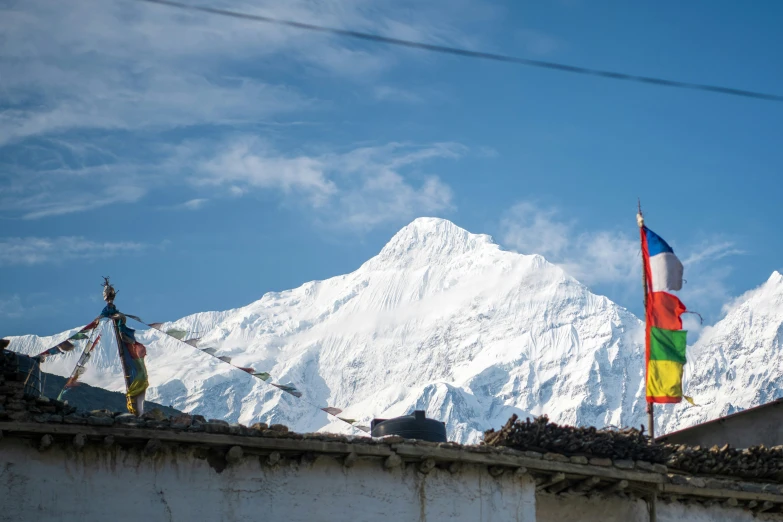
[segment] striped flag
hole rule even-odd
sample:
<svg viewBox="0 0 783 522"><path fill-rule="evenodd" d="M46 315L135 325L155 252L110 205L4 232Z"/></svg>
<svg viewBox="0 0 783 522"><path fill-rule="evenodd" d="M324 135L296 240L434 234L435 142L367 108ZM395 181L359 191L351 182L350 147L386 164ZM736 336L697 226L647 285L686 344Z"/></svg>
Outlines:
<svg viewBox="0 0 783 522"><path fill-rule="evenodd" d="M682 384L683 367L686 362L686 331L682 330L681 316L686 310L685 305L671 292L682 289L683 273L683 266L668 243L644 225L640 229L646 284L646 399L648 403L678 403L683 399Z"/></svg>

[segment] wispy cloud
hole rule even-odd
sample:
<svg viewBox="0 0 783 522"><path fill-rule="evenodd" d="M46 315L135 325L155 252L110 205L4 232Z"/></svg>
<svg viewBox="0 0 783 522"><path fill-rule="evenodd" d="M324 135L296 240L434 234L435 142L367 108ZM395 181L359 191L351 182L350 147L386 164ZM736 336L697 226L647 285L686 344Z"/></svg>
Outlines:
<svg viewBox="0 0 783 522"><path fill-rule="evenodd" d="M590 286L601 288L615 300L633 308L640 292L641 260L638 236L629 232L616 230L578 230L576 221L565 219L557 208L543 206L526 201L519 203L507 212L501 223L503 244L522 253L536 253L561 266L574 277ZM695 247L684 246L676 249L684 264L686 284L679 295L688 308L714 319L723 303L731 300L732 293L728 283L733 267L725 258L745 253L735 243L720 237L710 237L696 243ZM688 316L686 320L693 329L700 330L697 318Z"/></svg>
<svg viewBox="0 0 783 522"><path fill-rule="evenodd" d="M307 74L320 71L349 80L368 82L396 64L395 50L377 46L365 47L349 39L191 12L137 2L97 2L86 0L52 3L45 0L31 0L0 6L0 27L4 44L0 49L0 77L4 78L1 94L5 105L0 117L0 143L75 129L109 129L114 130L170 128L192 125L233 125L254 123L273 115L289 113L312 107L316 101L292 86L272 82L256 68L260 59L284 72L293 65ZM247 6L230 2L232 8L269 16L438 42L453 41L460 33L453 28L459 8L440 15L434 7L417 9L414 17L396 1L345 0L338 2L257 0Z"/></svg>
<svg viewBox="0 0 783 522"><path fill-rule="evenodd" d="M705 261L713 261L734 255L744 255L746 252L735 247L734 242L724 241L710 242L703 243L682 262L686 265L692 266Z"/></svg>
<svg viewBox="0 0 783 522"><path fill-rule="evenodd" d="M439 143L427 145L392 143L381 146L363 147L339 154L302 155L290 156L277 152L269 144L254 138L241 138L227 145L197 167L199 174L196 184L222 186L233 196L240 196L258 190L275 190L297 201L306 200L315 212L318 220L357 229L367 229L390 220L414 217L421 213L437 212L452 208L452 190L437 176L416 171L426 162L439 159L456 159L466 152L466 148L456 143Z"/></svg>
<svg viewBox="0 0 783 522"><path fill-rule="evenodd" d="M228 186L240 190L234 193L245 193L251 189L277 189L287 194L298 192L307 196L313 205L320 206L333 194L337 191L335 184L326 178L325 165L322 159L305 156L286 157L278 154L262 141L251 137L239 139L228 145L213 158L208 160L201 165L201 174L199 184Z"/></svg>
<svg viewBox="0 0 783 522"><path fill-rule="evenodd" d="M23 316L25 312L25 308L22 303L20 296L16 293L11 295L0 295L0 317L15 318Z"/></svg>
<svg viewBox="0 0 783 522"><path fill-rule="evenodd" d="M452 192L435 176L413 175L411 167L428 159L417 154L443 155L432 147L373 157L351 184L336 171L339 162L362 161L358 154L294 153L283 148L231 140L231 135L257 135L264 125L296 125L307 119L321 121L334 102L319 100L323 80L348 82L371 99L418 104L419 91L392 86L384 75L398 64L401 53L409 60L427 60L421 53L372 45L338 37L135 2L103 2L72 0L66 3L31 0L0 4L0 79L0 103L0 215L15 219L40 219L140 201L158 189L187 186L191 158L179 154L180 145L195 136L208 135L213 143L232 143L198 164L201 181L239 195L256 190L278 190L285 196L303 194L310 205L324 209L351 208L347 222L378 222L390 215L450 208ZM457 27L478 17L473 0L438 1L425 5L406 0L309 0L234 2L218 0L213 5L276 17L432 42L466 44ZM179 208L197 211L211 195L196 194Z"/></svg>
<svg viewBox="0 0 783 522"><path fill-rule="evenodd" d="M62 140L33 144L18 145L6 154L0 154L0 213L6 217L31 220L92 210L115 204L133 203L140 200L147 192L149 184L144 181L159 173L159 167L153 165L137 164L127 160L118 159L108 151L95 147L80 147Z"/></svg>
<svg viewBox="0 0 783 522"><path fill-rule="evenodd" d="M627 283L631 281L639 281L637 275L640 271L639 244L629 236L615 231L598 231L576 232L574 224L561 218L555 208L544 208L532 202L521 202L514 206L502 220L503 240L504 244L523 253L543 255L551 261L562 265L570 274L589 285L608 283Z"/></svg>
<svg viewBox="0 0 783 522"><path fill-rule="evenodd" d="M188 210L197 210L202 208L209 200L205 198L196 198L187 201L177 206L177 208Z"/></svg>
<svg viewBox="0 0 783 522"><path fill-rule="evenodd" d="M32 265L61 262L67 260L104 258L132 252L140 252L147 248L145 244L134 242L98 242L80 237L66 236L52 238L34 237L13 237L0 239L0 266L17 265Z"/></svg>

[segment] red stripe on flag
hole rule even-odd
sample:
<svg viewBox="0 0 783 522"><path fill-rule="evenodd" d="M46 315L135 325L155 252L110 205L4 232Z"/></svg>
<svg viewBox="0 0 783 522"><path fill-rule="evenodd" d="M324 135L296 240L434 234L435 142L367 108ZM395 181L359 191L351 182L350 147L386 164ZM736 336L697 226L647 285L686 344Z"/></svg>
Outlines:
<svg viewBox="0 0 783 522"><path fill-rule="evenodd" d="M649 317L652 327L668 330L682 330L682 323L681 316L686 310L685 305L675 296L666 292L651 292L648 296L650 312Z"/></svg>
<svg viewBox="0 0 783 522"><path fill-rule="evenodd" d="M681 402L682 397L657 396L651 397L649 396L646 398L648 403L663 403L668 404Z"/></svg>

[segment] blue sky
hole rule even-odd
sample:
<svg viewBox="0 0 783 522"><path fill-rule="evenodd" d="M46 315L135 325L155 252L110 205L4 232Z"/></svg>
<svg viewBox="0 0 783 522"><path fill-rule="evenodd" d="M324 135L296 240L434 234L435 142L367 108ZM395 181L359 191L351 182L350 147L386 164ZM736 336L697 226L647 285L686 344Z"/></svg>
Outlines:
<svg viewBox="0 0 783 522"><path fill-rule="evenodd" d="M445 217L473 232L491 234L507 249L545 254L595 290L640 313L635 205L641 196L649 226L669 241L686 264L685 303L714 323L727 303L783 267L783 242L779 240L783 104L707 93L662 88L403 49L122 0L0 2L0 335L51 334L85 323L99 313L101 276L110 275L118 288L120 308L153 321L171 320L190 313L243 306L265 293L348 272L376 253L397 230L419 215ZM209 5L384 35L618 71L776 93L782 93L780 2L599 3L576 0L529 2L346 0L215 0Z"/></svg>

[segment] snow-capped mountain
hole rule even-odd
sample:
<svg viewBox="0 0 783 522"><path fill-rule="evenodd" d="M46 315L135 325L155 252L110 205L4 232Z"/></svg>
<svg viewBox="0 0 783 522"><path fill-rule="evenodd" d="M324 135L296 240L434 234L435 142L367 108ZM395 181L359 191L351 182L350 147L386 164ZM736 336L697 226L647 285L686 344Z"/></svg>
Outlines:
<svg viewBox="0 0 783 522"><path fill-rule="evenodd" d="M661 407L661 413L658 417L664 432L669 432L730 414L783 397L783 366L780 362L783 358L783 275L775 271L768 280L758 288L747 293L736 301L724 318L712 327L707 327L694 345L688 348L688 361L685 378L685 392L693 397L699 407L691 407L684 403L673 406Z"/></svg>
<svg viewBox="0 0 783 522"><path fill-rule="evenodd" d="M558 422L587 425L641 425L645 413L642 401L643 331L641 322L631 313L602 296L598 296L543 257L505 252L487 236L472 234L443 219L421 218L402 229L379 253L353 273L307 284L293 290L268 294L248 306L223 312L198 313L165 325L203 334L199 348L216 348L217 354L230 356L234 364L270 372L277 383L292 383L304 394L301 401L195 349L182 345L153 330L140 331L137 337L148 346L149 400L213 417L246 423L255 421L282 422L300 431L353 429L314 407L334 406L344 410L342 416L364 421L425 409L431 417L445 420L452 440L476 441L484 429L501 425L512 413L537 415L545 413ZM124 390L116 348L109 343L96 352L83 381L112 390ZM13 338L11 349L37 354L67 336L70 332L49 338L30 336ZM67 376L79 354L75 352L46 361L45 370ZM125 312L143 315L143 311L123 310L121 298L116 305Z"/></svg>

